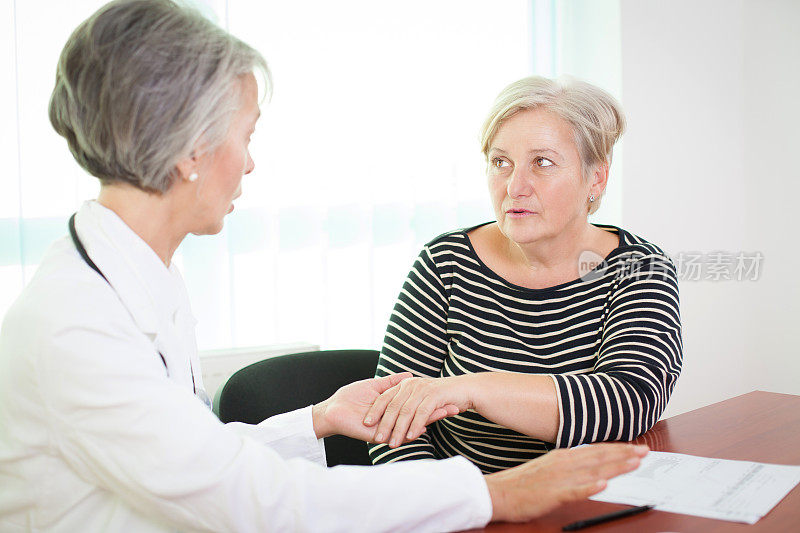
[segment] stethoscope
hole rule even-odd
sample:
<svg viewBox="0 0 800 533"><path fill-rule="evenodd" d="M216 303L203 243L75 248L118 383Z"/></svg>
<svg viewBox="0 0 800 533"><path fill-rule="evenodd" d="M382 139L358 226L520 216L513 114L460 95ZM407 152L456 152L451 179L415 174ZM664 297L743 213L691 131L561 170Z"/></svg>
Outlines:
<svg viewBox="0 0 800 533"><path fill-rule="evenodd" d="M76 213L70 217L68 225L71 238L79 254L86 264L96 272L113 288L110 282L88 255L83 245L76 232L74 220ZM193 365L190 358L190 370L192 379L193 393L210 409L212 409L212 403L210 398L205 390L201 388L197 388L195 380ZM169 376L169 369L166 361L162 353L158 350L158 354L166 370L167 376Z"/></svg>

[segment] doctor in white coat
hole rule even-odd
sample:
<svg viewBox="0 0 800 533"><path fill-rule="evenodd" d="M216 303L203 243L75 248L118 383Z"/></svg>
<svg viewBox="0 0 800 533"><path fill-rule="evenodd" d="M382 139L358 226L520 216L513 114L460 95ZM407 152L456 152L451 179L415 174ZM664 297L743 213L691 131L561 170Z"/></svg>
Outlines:
<svg viewBox="0 0 800 533"><path fill-rule="evenodd" d="M269 79L264 60L256 51L188 9L167 0L125 0L109 3L77 28L62 51L50 107L51 124L65 138L77 162L103 183L98 200L85 203L70 222L69 235L52 245L38 271L5 317L0 335L0 531L401 531L442 531L481 527L491 520L527 520L603 489L606 479L635 468L647 449L619 443L551 453L544 458L486 477L463 458L368 467L326 468L321 438L336 433L372 441L375 429L361 423L376 396L406 376L361 381L346 387L321 404L268 419L259 425L221 424L207 407L194 337L195 325L182 279L170 258L186 234L218 234L240 191L241 178L255 168L247 147L260 112L255 70ZM452 414L439 409L432 419Z"/></svg>

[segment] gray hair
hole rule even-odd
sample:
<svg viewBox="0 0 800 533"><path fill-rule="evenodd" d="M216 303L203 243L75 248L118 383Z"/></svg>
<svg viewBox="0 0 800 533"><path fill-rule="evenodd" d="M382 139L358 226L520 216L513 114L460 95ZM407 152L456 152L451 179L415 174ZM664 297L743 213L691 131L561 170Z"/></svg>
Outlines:
<svg viewBox="0 0 800 533"><path fill-rule="evenodd" d="M65 45L58 63L55 86L49 103L49 118L55 130L66 139L73 156L82 167L105 184L124 182L147 191L163 193L169 189L177 174L176 163L199 150L212 151L222 142L238 104L238 77L259 70L263 75L266 92L270 91L270 74L264 58L255 50L206 19L197 11L168 0L117 0L107 4L78 26Z"/></svg>
<svg viewBox="0 0 800 533"><path fill-rule="evenodd" d="M615 98L605 91L586 82L572 78L550 79L538 76L531 76L514 82L501 91L493 104L481 130L481 150L487 159L491 144L503 122L520 111L531 109L544 109L559 116L571 125L581 160L583 178L588 179L593 168L598 164L611 164L613 146L625 130L626 122L621 106ZM600 206L599 197L590 207L590 213L594 213Z"/></svg>

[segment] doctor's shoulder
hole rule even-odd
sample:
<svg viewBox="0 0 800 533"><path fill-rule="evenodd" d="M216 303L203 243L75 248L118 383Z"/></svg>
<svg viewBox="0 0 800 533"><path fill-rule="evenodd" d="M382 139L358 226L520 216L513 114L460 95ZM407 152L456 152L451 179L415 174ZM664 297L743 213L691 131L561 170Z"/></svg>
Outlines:
<svg viewBox="0 0 800 533"><path fill-rule="evenodd" d="M115 292L102 277L86 266L69 239L65 237L53 243L43 258L34 275L11 306L3 319L0 331L0 366L6 357L34 356L55 337L75 328L87 328L99 331L119 329L120 323L127 324L132 322L125 308L121 304Z"/></svg>

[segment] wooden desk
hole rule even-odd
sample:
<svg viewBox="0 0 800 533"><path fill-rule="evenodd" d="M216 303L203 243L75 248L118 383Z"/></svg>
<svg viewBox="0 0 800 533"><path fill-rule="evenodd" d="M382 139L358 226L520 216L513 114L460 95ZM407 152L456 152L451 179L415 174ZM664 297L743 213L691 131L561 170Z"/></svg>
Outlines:
<svg viewBox="0 0 800 533"><path fill-rule="evenodd" d="M756 391L661 421L635 442L647 444L652 450L721 458L780 464L800 465L800 396ZM800 486L793 489L770 513L753 525L704 518L652 510L642 514L585 529L586 533L631 532L748 532L800 532ZM484 531L493 533L560 532L563 526L578 520L629 507L622 505L591 501L587 501L565 506L539 519L523 524L490 524Z"/></svg>

